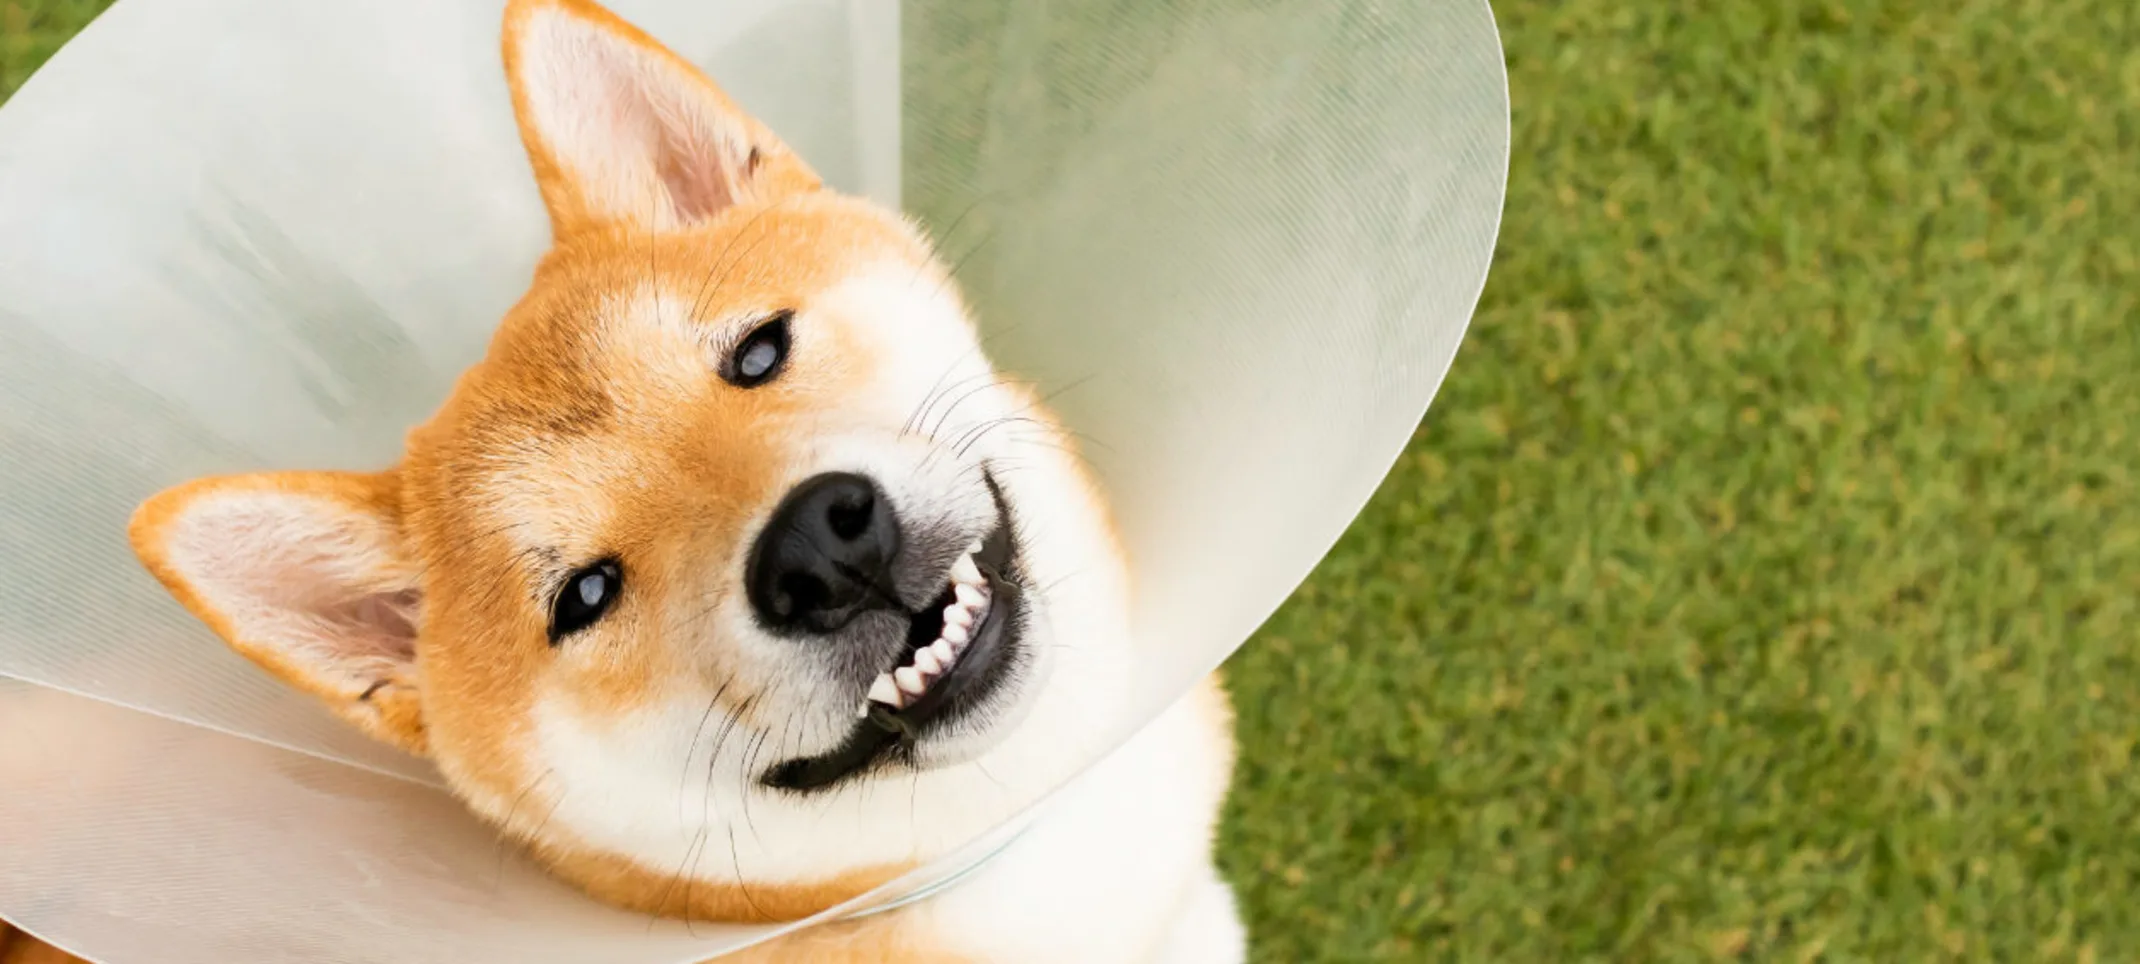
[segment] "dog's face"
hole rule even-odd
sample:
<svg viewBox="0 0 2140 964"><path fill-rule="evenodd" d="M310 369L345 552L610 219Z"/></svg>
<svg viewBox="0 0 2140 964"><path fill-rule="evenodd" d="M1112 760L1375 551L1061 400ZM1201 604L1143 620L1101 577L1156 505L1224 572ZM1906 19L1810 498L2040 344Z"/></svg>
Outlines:
<svg viewBox="0 0 2140 964"><path fill-rule="evenodd" d="M379 473L295 472L205 479L158 494L137 513L131 535L147 567L233 646L375 736L435 760L458 794L560 872L602 897L643 910L735 919L797 917L853 895L982 831L1084 762L1118 702L1127 641L1122 563L1106 516L1066 437L1030 390L993 372L947 274L923 238L894 214L823 188L807 166L681 59L584 0L513 0L506 15L505 56L517 116L556 239L525 296L394 468Z"/></svg>

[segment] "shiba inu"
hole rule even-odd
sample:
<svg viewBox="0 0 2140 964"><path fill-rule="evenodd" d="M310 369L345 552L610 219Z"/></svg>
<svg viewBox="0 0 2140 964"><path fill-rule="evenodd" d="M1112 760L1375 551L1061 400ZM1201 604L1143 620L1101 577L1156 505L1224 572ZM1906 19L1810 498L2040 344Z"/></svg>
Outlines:
<svg viewBox="0 0 2140 964"><path fill-rule="evenodd" d="M554 240L489 346L391 466L373 472L293 471L199 479L154 495L133 516L129 536L145 568L232 647L374 738L432 760L460 799L560 878L623 909L694 920L789 921L828 908L954 848L1026 807L1093 758L1127 710L1125 681L1138 647L1127 620L1133 586L1102 495L1041 395L994 370L954 283L921 231L897 214L825 187L811 168L683 58L588 0L509 0L501 43L514 112ZM736 961L1238 961L1245 943L1230 891L1212 866L1212 834L1233 762L1228 707L1209 680L1056 799L1031 830L959 886L887 912L810 929L738 955Z"/></svg>

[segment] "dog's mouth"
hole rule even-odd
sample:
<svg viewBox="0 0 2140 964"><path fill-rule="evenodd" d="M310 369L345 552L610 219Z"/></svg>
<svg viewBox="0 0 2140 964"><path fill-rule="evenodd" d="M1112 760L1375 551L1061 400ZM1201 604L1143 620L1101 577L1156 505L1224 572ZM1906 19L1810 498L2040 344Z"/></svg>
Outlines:
<svg viewBox="0 0 2140 964"><path fill-rule="evenodd" d="M861 773L899 753L908 753L924 737L945 728L986 703L1012 673L1022 635L1024 602L1017 584L1018 559L1017 543L1001 492L992 479L987 480L998 511L996 525L956 559L938 596L912 617L903 653L874 679L856 710L857 722L847 738L829 753L789 760L773 767L760 779L771 788L799 791L821 790Z"/></svg>

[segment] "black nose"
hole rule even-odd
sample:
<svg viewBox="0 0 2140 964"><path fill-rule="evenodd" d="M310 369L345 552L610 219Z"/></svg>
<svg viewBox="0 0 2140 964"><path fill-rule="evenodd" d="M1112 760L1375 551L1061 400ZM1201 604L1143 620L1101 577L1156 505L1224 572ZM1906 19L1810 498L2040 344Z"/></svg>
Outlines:
<svg viewBox="0 0 2140 964"><path fill-rule="evenodd" d="M838 630L868 609L897 604L891 593L888 568L898 548L899 532L890 510L871 479L850 473L827 473L804 481L781 502L755 544L746 576L748 596L759 617L774 629L824 634Z"/></svg>

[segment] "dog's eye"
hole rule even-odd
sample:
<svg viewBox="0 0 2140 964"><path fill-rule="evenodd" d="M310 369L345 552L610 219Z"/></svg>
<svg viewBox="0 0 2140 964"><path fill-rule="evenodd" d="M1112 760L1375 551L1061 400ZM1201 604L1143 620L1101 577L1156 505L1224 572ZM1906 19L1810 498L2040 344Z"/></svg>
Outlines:
<svg viewBox="0 0 2140 964"><path fill-rule="evenodd" d="M791 342L790 327L793 311L782 311L765 320L735 347L725 367L724 375L728 381L740 387L749 388L764 384L779 374L787 358Z"/></svg>
<svg viewBox="0 0 2140 964"><path fill-rule="evenodd" d="M621 568L616 562L606 560L573 573L566 581L554 602L548 636L553 644L597 621L610 607L621 590Z"/></svg>

